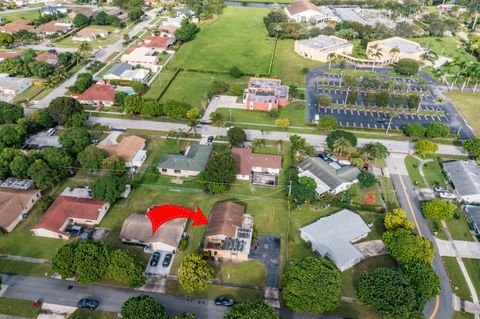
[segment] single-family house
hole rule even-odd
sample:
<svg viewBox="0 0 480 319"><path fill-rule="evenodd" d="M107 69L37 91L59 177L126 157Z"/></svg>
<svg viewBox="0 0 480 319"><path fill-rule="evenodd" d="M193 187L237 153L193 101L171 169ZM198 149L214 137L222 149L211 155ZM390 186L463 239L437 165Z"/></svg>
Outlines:
<svg viewBox="0 0 480 319"><path fill-rule="evenodd" d="M408 58L413 59L417 61L421 61L423 56L426 52L419 43L399 37L386 38L388 39L372 41L367 44L366 54L369 59L375 59L376 62L381 65L385 65L392 64L396 62L401 59ZM374 55L377 50L382 53L382 57L374 57Z"/></svg>
<svg viewBox="0 0 480 319"><path fill-rule="evenodd" d="M23 92L29 88L33 85L32 81L28 78L21 78L11 77L7 74L0 74L0 92L6 95L15 96Z"/></svg>
<svg viewBox="0 0 480 319"><path fill-rule="evenodd" d="M316 191L318 195L320 195L326 192L330 192L334 194L347 190L352 185L359 181L357 178L361 171L357 167L349 165L345 166L342 166L335 162L328 163L319 157L311 157L298 164L299 172L299 177L307 176L315 180L316 184Z"/></svg>
<svg viewBox="0 0 480 319"><path fill-rule="evenodd" d="M31 25L31 21L26 19L17 19L0 27L0 32L12 34L21 30L33 31L34 27L35 26Z"/></svg>
<svg viewBox="0 0 480 319"><path fill-rule="evenodd" d="M323 257L329 258L337 267L341 271L347 270L359 262L364 258L363 254L352 244L366 237L371 230L357 213L344 209L339 212L326 217L322 218L315 222L300 229L300 236L305 242L310 242L314 251Z"/></svg>
<svg viewBox="0 0 480 319"><path fill-rule="evenodd" d="M244 90L243 98L243 102L248 110L252 110L269 111L273 109L278 109L279 106L287 106L289 97L288 95L289 87L285 85L281 85L281 80L269 78L250 78L247 89Z"/></svg>
<svg viewBox="0 0 480 319"><path fill-rule="evenodd" d="M443 162L443 168L447 177L453 186L456 194L459 201L471 204L474 203L480 203L480 167L476 163L468 161L462 161L457 161Z"/></svg>
<svg viewBox="0 0 480 319"><path fill-rule="evenodd" d="M117 156L121 158L125 161L125 166L132 168L137 169L141 167L145 160L148 152L144 149L146 140L138 136L132 135L123 138L119 143L115 144L109 144L102 142L96 146L107 151L110 156Z"/></svg>
<svg viewBox="0 0 480 319"><path fill-rule="evenodd" d="M159 27L159 31L160 31L166 35L167 36L173 37L175 35L176 31L179 27L175 25L169 24L164 24Z"/></svg>
<svg viewBox="0 0 480 319"><path fill-rule="evenodd" d="M11 232L18 224L22 220L27 217L28 213L41 196L41 191L35 188L33 181L13 178L7 178L6 180L0 183L0 226L8 232Z"/></svg>
<svg viewBox="0 0 480 319"><path fill-rule="evenodd" d="M467 218L472 229L476 236L480 236L480 206L466 205L462 205L462 208L467 217Z"/></svg>
<svg viewBox="0 0 480 319"><path fill-rule="evenodd" d="M111 106L115 103L115 99L116 91L111 85L107 84L94 84L89 87L86 91L76 97L79 102L83 104L93 105L98 106L102 105L105 106Z"/></svg>
<svg viewBox="0 0 480 319"><path fill-rule="evenodd" d="M84 188L67 188L55 200L31 230L35 236L61 239L66 240L70 239L70 234L66 230L67 226L75 224L90 226L98 225L101 221L110 207L109 203L102 200L96 200L92 199L89 190Z"/></svg>
<svg viewBox="0 0 480 319"><path fill-rule="evenodd" d="M117 63L111 67L105 74L103 77L106 80L122 80L121 76L124 71L133 69L133 66L130 65L126 63Z"/></svg>
<svg viewBox="0 0 480 319"><path fill-rule="evenodd" d="M58 5L48 5L40 8L40 12L41 16L50 15L67 14L68 10L68 8L64 6Z"/></svg>
<svg viewBox="0 0 480 319"><path fill-rule="evenodd" d="M38 61L42 61L50 64L54 66L57 66L58 64L58 55L57 53L49 52L45 52L38 54L35 59Z"/></svg>
<svg viewBox="0 0 480 319"><path fill-rule="evenodd" d="M103 77L104 80L120 80L133 81L146 82L147 79L150 73L150 71L146 69L134 69L130 64L124 63L116 63Z"/></svg>
<svg viewBox="0 0 480 319"><path fill-rule="evenodd" d="M207 162L212 150L212 146L210 145L192 144L186 149L184 154L167 154L162 157L157 167L160 173L164 175L185 177L196 176L205 169Z"/></svg>
<svg viewBox="0 0 480 319"><path fill-rule="evenodd" d="M250 180L253 185L268 186L277 186L282 163L282 159L281 155L253 153L251 148L245 148L233 147L231 151L232 156L236 163L237 171L236 178L242 180Z"/></svg>
<svg viewBox="0 0 480 319"><path fill-rule="evenodd" d="M336 23L342 21L335 16L335 14L327 7L317 7L312 2L301 0L285 6L285 12L288 18L296 22L300 22L314 24L318 25L319 24L334 26Z"/></svg>
<svg viewBox="0 0 480 319"><path fill-rule="evenodd" d="M18 51L14 51L10 52L0 52L0 62L7 58L18 57L22 55L22 52Z"/></svg>
<svg viewBox="0 0 480 319"><path fill-rule="evenodd" d="M294 47L294 51L300 55L306 58L322 62L328 62L332 53L336 56L341 55L347 55L351 54L353 49L353 45L346 40L333 36L320 35L313 38L303 40L299 40L295 41Z"/></svg>
<svg viewBox="0 0 480 319"><path fill-rule="evenodd" d="M72 40L77 41L92 41L98 38L105 38L108 36L109 32L108 30L97 28L90 27L86 27L76 33L72 38Z"/></svg>
<svg viewBox="0 0 480 319"><path fill-rule="evenodd" d="M122 242L144 245L146 251L167 251L173 253L175 253L179 244L182 239L186 225L188 219L182 218L173 219L161 225L153 235L152 232L152 223L146 215L142 214L131 214L124 222L119 236Z"/></svg>
<svg viewBox="0 0 480 319"><path fill-rule="evenodd" d="M68 15L68 16L70 19L74 19L75 18L77 14L81 14L87 17L88 18L93 18L97 13L97 11L87 7L73 7Z"/></svg>
<svg viewBox="0 0 480 319"><path fill-rule="evenodd" d="M138 47L128 54L122 55L121 60L122 62L130 64L134 66L139 66L150 69L155 73L158 69L158 61L159 61L156 50L152 48L142 47Z"/></svg>
<svg viewBox="0 0 480 319"><path fill-rule="evenodd" d="M123 10L118 8L114 8L106 12L109 16L113 16L117 17L120 21L124 21L127 20L128 16L128 14L127 12Z"/></svg>
<svg viewBox="0 0 480 319"><path fill-rule="evenodd" d="M162 52L167 50L170 46L174 45L176 40L175 37L157 36L148 36L138 41L138 46L143 47L152 48L156 50L158 52Z"/></svg>
<svg viewBox="0 0 480 319"><path fill-rule="evenodd" d="M240 262L248 260L253 232L253 216L244 213L245 209L244 207L231 201L228 201L215 204L209 216L209 220L205 234L205 240L203 250L208 253L217 261Z"/></svg>
<svg viewBox="0 0 480 319"><path fill-rule="evenodd" d="M57 20L53 20L51 21L41 25L33 30L34 33L41 37L47 37L57 33L63 34L73 29L74 27L75 26L71 23L67 21Z"/></svg>

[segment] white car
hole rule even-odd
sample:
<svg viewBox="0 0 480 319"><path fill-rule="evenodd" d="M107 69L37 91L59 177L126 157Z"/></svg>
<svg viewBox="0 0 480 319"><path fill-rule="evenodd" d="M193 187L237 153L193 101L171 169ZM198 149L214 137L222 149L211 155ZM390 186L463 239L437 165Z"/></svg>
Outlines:
<svg viewBox="0 0 480 319"><path fill-rule="evenodd" d="M438 195L440 198L446 199L450 199L452 200L457 198L456 195L448 192L439 192Z"/></svg>
<svg viewBox="0 0 480 319"><path fill-rule="evenodd" d="M338 160L338 164L342 165L343 166L350 166L351 164L351 162L347 160Z"/></svg>

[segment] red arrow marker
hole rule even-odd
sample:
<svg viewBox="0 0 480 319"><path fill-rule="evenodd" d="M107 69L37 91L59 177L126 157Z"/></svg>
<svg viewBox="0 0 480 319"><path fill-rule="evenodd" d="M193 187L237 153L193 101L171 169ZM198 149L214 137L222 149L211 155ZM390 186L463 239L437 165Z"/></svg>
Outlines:
<svg viewBox="0 0 480 319"><path fill-rule="evenodd" d="M153 207L147 214L147 216L150 220L152 224L152 236L161 225L170 220L178 218L187 218L193 220L192 226L197 226L205 224L208 224L208 221L199 207L198 206L196 212L187 208L181 206L173 205L162 205Z"/></svg>

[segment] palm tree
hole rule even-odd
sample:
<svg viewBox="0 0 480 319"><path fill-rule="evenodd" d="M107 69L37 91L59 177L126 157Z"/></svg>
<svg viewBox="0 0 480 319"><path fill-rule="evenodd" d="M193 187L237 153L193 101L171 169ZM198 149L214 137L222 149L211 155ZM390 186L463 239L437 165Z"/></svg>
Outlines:
<svg viewBox="0 0 480 319"><path fill-rule="evenodd" d="M188 132L194 131L193 132L195 136L197 133L197 127L199 123L199 119L195 118L192 119L191 118L188 124L189 128L189 130Z"/></svg>
<svg viewBox="0 0 480 319"><path fill-rule="evenodd" d="M336 53L332 52L328 54L327 58L329 62L329 70L331 69L331 65L332 61L336 59L337 57Z"/></svg>
<svg viewBox="0 0 480 319"><path fill-rule="evenodd" d="M393 60L394 62L396 57L400 52L400 50L398 46L396 46L392 48L389 52L390 55L393 56Z"/></svg>
<svg viewBox="0 0 480 319"><path fill-rule="evenodd" d="M212 112L210 115L211 124L214 126L219 127L224 127L225 125L224 118L222 114L217 112Z"/></svg>
<svg viewBox="0 0 480 319"><path fill-rule="evenodd" d="M254 139L252 143L252 149L255 150L261 147L266 145L266 143L265 139Z"/></svg>
<svg viewBox="0 0 480 319"><path fill-rule="evenodd" d="M381 58L383 56L382 49L377 46L372 46L372 47L368 49L367 53L368 55L373 57L373 60L372 71L374 71L376 60Z"/></svg>
<svg viewBox="0 0 480 319"><path fill-rule="evenodd" d="M77 51L81 57L85 58L90 57L92 52L92 48L88 42L82 42L79 46Z"/></svg>
<svg viewBox="0 0 480 319"><path fill-rule="evenodd" d="M350 141L344 137L339 137L334 143L333 147L333 151L337 153L338 154L343 154L348 153L348 152L352 147L352 145Z"/></svg>

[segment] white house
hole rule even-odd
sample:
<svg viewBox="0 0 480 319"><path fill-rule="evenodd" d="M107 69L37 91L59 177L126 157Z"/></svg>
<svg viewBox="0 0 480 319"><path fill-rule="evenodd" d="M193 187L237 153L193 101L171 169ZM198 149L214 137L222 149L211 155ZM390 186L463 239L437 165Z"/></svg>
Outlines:
<svg viewBox="0 0 480 319"><path fill-rule="evenodd" d="M447 176L454 188L459 201L467 203L480 203L480 167L476 163L467 161L452 161L448 162L444 162L443 165L444 170Z"/></svg>
<svg viewBox="0 0 480 319"><path fill-rule="evenodd" d="M0 92L6 95L15 96L25 91L33 85L32 81L28 78L22 78L10 77L9 74L0 74Z"/></svg>

